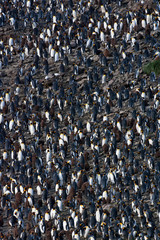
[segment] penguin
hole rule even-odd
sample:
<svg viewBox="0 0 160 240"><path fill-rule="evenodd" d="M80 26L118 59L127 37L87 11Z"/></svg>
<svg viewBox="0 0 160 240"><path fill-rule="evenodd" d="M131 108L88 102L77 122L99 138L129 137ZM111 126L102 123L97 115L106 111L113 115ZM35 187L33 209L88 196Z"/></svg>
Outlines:
<svg viewBox="0 0 160 240"><path fill-rule="evenodd" d="M8 222L11 227L15 226L15 225L17 221L16 217L12 215L10 219L9 218L9 222Z"/></svg>
<svg viewBox="0 0 160 240"><path fill-rule="evenodd" d="M29 193L27 199L27 200L30 207L32 207L34 204L34 198L32 194L32 197Z"/></svg>
<svg viewBox="0 0 160 240"><path fill-rule="evenodd" d="M62 212L63 208L62 200L57 200L57 205L60 212L61 210Z"/></svg>
<svg viewBox="0 0 160 240"><path fill-rule="evenodd" d="M89 226L84 226L83 238L84 236L85 240L89 235L90 230Z"/></svg>
<svg viewBox="0 0 160 240"><path fill-rule="evenodd" d="M34 194L34 192L32 188L30 186L28 189L28 195L29 193L32 197Z"/></svg>
<svg viewBox="0 0 160 240"><path fill-rule="evenodd" d="M0 113L0 125L2 123L4 119L3 114L4 113Z"/></svg>
<svg viewBox="0 0 160 240"><path fill-rule="evenodd" d="M38 222L39 228L41 233L44 234L46 230L46 227L45 222L42 216L40 221L39 219L39 224Z"/></svg>
<svg viewBox="0 0 160 240"><path fill-rule="evenodd" d="M56 51L54 57L54 61L57 62L59 61L59 53L60 52Z"/></svg>
<svg viewBox="0 0 160 240"><path fill-rule="evenodd" d="M68 223L66 219L64 219L63 222L63 229L64 231L68 231L69 229Z"/></svg>
<svg viewBox="0 0 160 240"><path fill-rule="evenodd" d="M35 135L35 128L33 124L34 123L30 123L28 127L29 129L29 131L31 135Z"/></svg>
<svg viewBox="0 0 160 240"><path fill-rule="evenodd" d="M53 219L57 216L57 212L56 209L52 208L50 211L50 218Z"/></svg>
<svg viewBox="0 0 160 240"><path fill-rule="evenodd" d="M48 164L51 160L52 154L51 155L51 151L52 150L48 149L46 151L46 161Z"/></svg>
<svg viewBox="0 0 160 240"><path fill-rule="evenodd" d="M47 223L50 219L50 216L49 211L47 211L44 216L44 219Z"/></svg>
<svg viewBox="0 0 160 240"><path fill-rule="evenodd" d="M90 218L90 224L89 222L90 228L94 228L96 224L96 219L94 215L91 215Z"/></svg>
<svg viewBox="0 0 160 240"><path fill-rule="evenodd" d="M18 161L22 161L24 157L23 156L23 152L19 149L17 156L18 160Z"/></svg>
<svg viewBox="0 0 160 240"><path fill-rule="evenodd" d="M4 151L3 154L3 160L7 160L8 156L7 151Z"/></svg>
<svg viewBox="0 0 160 240"><path fill-rule="evenodd" d="M5 101L6 103L10 102L10 92L8 90L5 95Z"/></svg>

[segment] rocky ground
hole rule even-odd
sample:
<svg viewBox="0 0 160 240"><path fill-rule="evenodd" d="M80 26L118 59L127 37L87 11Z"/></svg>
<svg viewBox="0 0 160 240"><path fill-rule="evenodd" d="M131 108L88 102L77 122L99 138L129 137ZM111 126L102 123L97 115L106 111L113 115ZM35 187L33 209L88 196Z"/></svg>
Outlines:
<svg viewBox="0 0 160 240"><path fill-rule="evenodd" d="M132 35L139 44L139 50L129 40L124 48L122 37L126 36L125 29L123 34L118 30L114 41L110 39L108 33L105 33L105 41L101 42L98 36L97 41L100 45L96 55L92 47L85 49L82 59L76 55L80 47L73 36L69 41L73 53L66 53L69 63L62 72L59 67L65 62L63 58L56 62L48 55L49 72L46 77L44 70L44 58L40 58L38 68L32 78L36 80L37 84L42 84L43 90L41 97L43 104L33 104L33 96L38 96L38 87L33 87L31 83L26 86L25 79L34 63L36 47L31 48L28 55L21 61L18 40L14 47L14 51L6 66L2 65L0 72L1 83L0 90L1 97L5 98L6 91L10 93L10 101L5 103L6 108L0 108L4 119L1 123L1 127L5 132L5 138L10 139L11 143L17 154L20 148L19 137L23 135L28 159L24 165L26 168L25 175L34 177L32 186L34 193L34 202L39 204L40 217L44 218L44 214L48 210L47 201L43 200L42 196L38 196L36 188L39 181L35 180L36 167L37 149L41 149L42 169L42 175L46 178L41 184L44 190L47 181L49 185L47 198L54 197L54 209L56 205L56 198L58 194L55 190L54 172L60 173L55 160L60 158L63 166L71 162L66 182L61 186L65 191L68 183L72 182L72 174L81 170L80 177L75 176L79 184L72 196L71 202L80 198L80 202L75 207L81 225L86 226L90 224L90 210L89 205L93 196L96 207L100 205L103 213L111 214L110 210L115 206L118 210L117 218L112 220L108 227L112 228L122 222L122 216L127 206L132 208L132 216L139 228L133 239L145 239L137 237L142 233L150 239L158 239L159 223L158 214L160 183L160 168L159 133L160 127L159 118L159 88L160 80L158 75L153 79L142 72L142 65L154 59L154 54L159 48L160 29L152 30L152 21L149 32L139 26L133 30ZM2 201L5 197L3 189L7 182L10 192L12 179L16 180L19 189L20 183L19 178L22 170L12 172L15 159L11 159L11 149L8 149L8 158L4 159L3 154L6 148L5 141L1 141L1 205L0 212L3 222L0 227L1 239L5 239L5 235L13 233L16 240L20 236L14 232L21 228L17 222L13 226L9 225L7 213L7 206L13 209L20 208L23 214L24 229L34 236L35 225L31 221L32 217L25 217L25 210L21 207L32 209L32 206L27 207L28 195L21 193L22 202L15 206L16 198L14 191L10 195L9 199L11 206L6 202L3 207ZM32 33L33 30L29 24L24 30L22 20L19 20L19 29L15 31L9 23L0 27L0 37L4 42L4 46L8 45L9 36L13 35L14 40ZM111 2L107 5L112 8L112 13L119 13L123 18L128 10L135 12L141 9L140 4L133 1L121 1L121 6L116 2ZM98 182L97 175L108 177L109 171L117 171L115 183L108 181L104 189ZM32 136L29 131L29 121L24 121L22 117L24 111L30 121L35 123L39 120L41 127L41 131ZM66 156L62 157L58 140L60 133L66 133L69 140L65 150ZM71 215L70 211L73 207L63 199L63 211L58 213L62 221ZM46 161L46 149L54 143L57 143L58 151L54 153L52 148L52 159L51 167ZM46 231L40 235L39 239L50 239L49 231L56 226L53 219L46 223ZM79 239L70 236L75 229L71 227L68 231L59 230L57 239ZM111 238L110 229L105 239L129 239L129 233L132 227L124 225L128 232L128 237L123 233ZM103 230L99 230L97 224L90 231L88 238L95 234L98 239L104 239ZM122 45L127 58L126 63L119 53L119 63L115 64L115 49L119 52ZM101 143L107 129L113 135L114 141L110 139L104 148ZM82 215L79 211L79 206L82 202L87 210L88 220L82 222ZM62 99L67 102L63 109L59 108L57 99L61 94L61 85L65 91ZM46 105L53 100L53 114L49 105L50 119L46 120ZM53 123L59 112L64 120L59 122L58 131ZM89 81L88 77L90 71L92 75L92 87L87 94L86 85ZM126 141L126 134L130 129L134 134L130 145ZM89 181L89 176L93 177L94 186L86 186L87 190L83 189L83 184ZM150 196L156 187L158 191L158 196L153 204ZM157 3L150 4L146 1L142 8L147 8L153 11ZM142 213L138 216L138 205L131 207L135 198L142 207ZM147 203L152 214L152 218L145 217L145 205ZM46 23L43 18L39 23L39 28L51 27L51 23ZM80 156L83 146L83 153L88 153L85 164L81 163ZM94 106L98 107L97 119L93 122L92 117ZM99 1L95 1L94 7L101 16L101 10ZM15 80L21 66L23 70L18 85ZM19 99L17 105L14 97L17 85L20 89L18 95ZM14 117L15 124L11 132L7 124ZM75 139L79 132L74 132L75 125L83 135L82 139ZM93 98L93 103L89 104L89 110L85 110L89 95ZM75 114L73 123L69 118L72 114L71 110L72 104L75 108ZM76 93L73 93L73 85L70 78L74 74L74 82L77 87ZM91 124L92 131L87 133L86 124L88 120ZM89 146L85 143L86 137L91 138L93 145ZM129 201L125 199L124 193L127 188L130 194ZM106 81L102 83L101 69L107 76ZM51 137L53 142L49 144L46 140L47 132ZM10 109L11 101L16 106L14 114ZM105 189L109 197L103 200L102 194ZM75 63L79 66L77 75L73 71ZM106 51L106 41L111 41L111 47ZM31 186L28 179L28 184L22 184L27 190ZM28 114L26 99L29 103L31 114ZM147 222L142 226L141 220L144 215ZM59 88L56 90L53 85L57 79ZM116 156L116 149L120 149L121 157ZM100 60L106 55L107 64ZM139 190L135 192L135 185L138 181ZM142 132L137 131L137 123L139 124ZM68 125L72 126L72 130L68 134ZM116 122L122 123L120 131ZM32 174L28 174L27 169L32 168ZM84 174L88 181L81 181ZM131 178L127 183L127 171ZM150 52L147 58L145 54L146 49ZM138 114L142 117L141 124L138 119ZM120 199L115 196L122 191ZM145 181L140 179L145 172ZM130 72L128 63L133 64ZM109 102L110 111L105 109ZM84 59L90 59L88 66ZM98 79L94 75L96 67ZM79 119L83 127L78 127ZM154 235L148 233L149 229L153 231ZM97 129L99 136L94 138ZM79 23L80 15L77 16L77 23ZM85 235L81 234L80 239L84 239ZM97 144L100 151L95 151ZM98 163L95 159L96 154L98 155ZM105 115L108 121L102 120ZM37 146L33 143L37 141L39 137ZM85 6L86 12L90 7ZM151 37L147 40L147 33ZM20 120L19 127L16 120ZM143 142L143 133L146 137ZM114 93L111 98L110 91ZM74 143L77 148L73 150ZM86 45L87 38L83 41ZM141 56L142 64L138 57ZM146 97L141 97L144 92ZM122 95L122 100L117 96ZM109 165L107 158L111 160ZM111 146L116 145L113 150ZM124 210L121 204L125 205ZM105 222L101 219L100 223ZM80 224L77 229L81 228ZM40 205L41 199L43 203ZM74 6L77 6L75 1Z"/></svg>

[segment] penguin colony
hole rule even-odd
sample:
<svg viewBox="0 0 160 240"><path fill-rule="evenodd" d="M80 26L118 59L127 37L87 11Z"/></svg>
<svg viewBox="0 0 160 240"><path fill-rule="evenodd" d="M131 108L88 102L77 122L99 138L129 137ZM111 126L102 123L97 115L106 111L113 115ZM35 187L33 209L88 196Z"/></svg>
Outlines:
<svg viewBox="0 0 160 240"><path fill-rule="evenodd" d="M158 0L151 1L95 0L78 1L70 0L1 0L0 5L0 239L35 240L43 239L48 240L77 240L84 239L133 240L160 239L160 152L159 148L160 138L160 78L153 73L149 76L142 73L142 65L147 62L159 57L160 41L160 5Z"/></svg>

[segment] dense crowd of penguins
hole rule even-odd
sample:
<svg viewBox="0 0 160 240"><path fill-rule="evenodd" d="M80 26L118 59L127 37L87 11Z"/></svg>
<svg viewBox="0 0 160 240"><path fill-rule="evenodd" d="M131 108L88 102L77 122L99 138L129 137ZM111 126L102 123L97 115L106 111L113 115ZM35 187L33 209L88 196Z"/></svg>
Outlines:
<svg viewBox="0 0 160 240"><path fill-rule="evenodd" d="M0 6L0 239L35 240L44 239L63 240L97 239L112 240L160 240L160 152L159 148L160 138L160 78L153 72L148 76L142 72L142 66L155 58L159 59L160 40L160 5L158 0L151 1L95 0L0 0Z"/></svg>

